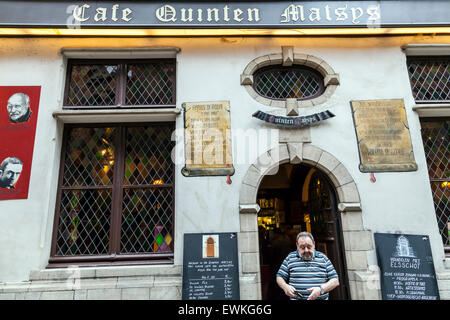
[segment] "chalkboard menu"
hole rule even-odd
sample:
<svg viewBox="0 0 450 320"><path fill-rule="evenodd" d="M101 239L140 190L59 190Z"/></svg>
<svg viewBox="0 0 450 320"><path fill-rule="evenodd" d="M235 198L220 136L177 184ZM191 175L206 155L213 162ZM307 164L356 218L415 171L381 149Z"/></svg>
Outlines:
<svg viewBox="0 0 450 320"><path fill-rule="evenodd" d="M384 233L375 233L375 240L378 263L381 270L381 287L383 300L440 300L432 255L428 236L422 235L388 234Z"/></svg>
<svg viewBox="0 0 450 320"><path fill-rule="evenodd" d="M239 279L238 264L237 241L237 233L189 233L191 234L184 234L183 275L182 300L239 300Z"/></svg>

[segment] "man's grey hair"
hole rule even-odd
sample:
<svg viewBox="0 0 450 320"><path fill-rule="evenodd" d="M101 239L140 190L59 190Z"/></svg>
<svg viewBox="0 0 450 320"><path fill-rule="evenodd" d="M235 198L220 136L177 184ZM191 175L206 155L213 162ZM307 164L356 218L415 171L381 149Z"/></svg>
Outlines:
<svg viewBox="0 0 450 320"><path fill-rule="evenodd" d="M9 163L10 164L18 164L23 165L22 161L19 159L15 157L9 157L5 159L4 159L0 165L0 171L3 171Z"/></svg>
<svg viewBox="0 0 450 320"><path fill-rule="evenodd" d="M301 232L297 235L296 239L296 243L298 243L298 241L300 238L304 238L306 237L311 239L314 244L314 238L312 234L308 232L304 231L302 232Z"/></svg>
<svg viewBox="0 0 450 320"><path fill-rule="evenodd" d="M16 93L11 96L8 100L17 95L18 96L20 96L25 103L25 104L28 108L30 104L30 99L28 95L24 93L18 92L20 93Z"/></svg>

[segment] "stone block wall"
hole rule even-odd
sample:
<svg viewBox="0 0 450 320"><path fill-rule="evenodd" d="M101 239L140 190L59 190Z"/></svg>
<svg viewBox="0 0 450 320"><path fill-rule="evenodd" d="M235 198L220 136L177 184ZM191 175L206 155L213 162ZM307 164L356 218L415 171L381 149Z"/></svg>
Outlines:
<svg viewBox="0 0 450 320"><path fill-rule="evenodd" d="M181 299L182 281L182 266L120 266L122 267L73 268L40 270L31 272L29 281L17 283L0 283L0 299L7 300L150 300L176 300Z"/></svg>
<svg viewBox="0 0 450 320"><path fill-rule="evenodd" d="M182 266L118 266L116 267L89 267L39 270L31 272L29 281L9 283L0 283L0 300L182 300ZM253 299L259 299L260 285L257 280L256 273L251 267L254 263L250 261L242 264L252 269L248 272L244 270L240 276L240 296L242 300ZM246 257L244 253L241 257L245 261Z"/></svg>

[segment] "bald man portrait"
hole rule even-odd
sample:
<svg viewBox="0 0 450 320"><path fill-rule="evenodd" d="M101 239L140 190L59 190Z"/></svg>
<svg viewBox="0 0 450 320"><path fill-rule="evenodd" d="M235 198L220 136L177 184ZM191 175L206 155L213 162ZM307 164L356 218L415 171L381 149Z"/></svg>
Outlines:
<svg viewBox="0 0 450 320"><path fill-rule="evenodd" d="M14 93L8 100L7 105L7 109L9 116L9 120L13 123L22 123L28 121L31 115L30 102L28 95L21 93Z"/></svg>

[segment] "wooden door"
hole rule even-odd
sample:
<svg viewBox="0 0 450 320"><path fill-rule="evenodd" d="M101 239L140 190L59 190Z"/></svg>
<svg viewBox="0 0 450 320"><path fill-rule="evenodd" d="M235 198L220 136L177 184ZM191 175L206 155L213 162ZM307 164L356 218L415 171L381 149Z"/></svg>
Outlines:
<svg viewBox="0 0 450 320"><path fill-rule="evenodd" d="M349 293L350 292L348 282L345 266L345 258L343 252L343 243L341 234L341 225L339 217L337 213L337 206L333 190L327 178L317 171L311 177L309 188L309 204L311 228L311 232L314 236L317 250L325 254L333 264L339 276L340 285L330 293L330 300L344 300L350 298Z"/></svg>

